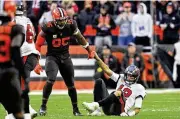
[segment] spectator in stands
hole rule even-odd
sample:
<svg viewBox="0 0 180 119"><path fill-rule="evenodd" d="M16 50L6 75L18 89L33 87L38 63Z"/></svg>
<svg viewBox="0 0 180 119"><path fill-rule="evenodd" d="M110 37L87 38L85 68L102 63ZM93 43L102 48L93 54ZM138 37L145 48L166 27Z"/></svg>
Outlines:
<svg viewBox="0 0 180 119"><path fill-rule="evenodd" d="M117 17L115 21L116 25L119 25L120 27L120 34L118 40L118 45L127 45L131 42L133 42L133 37L131 31L131 25L132 19L134 15L131 11L131 3L129 2L125 2L123 5L124 12L122 13L118 16Z"/></svg>
<svg viewBox="0 0 180 119"><path fill-rule="evenodd" d="M128 44L128 49L126 50L128 50L126 54L124 55L121 65L121 70L124 71L125 71L126 67L127 67L132 64L136 65L140 70L141 72L142 73L144 69L144 62L142 56L137 52L136 51L136 45L132 42Z"/></svg>
<svg viewBox="0 0 180 119"><path fill-rule="evenodd" d="M174 83L176 88L180 88L180 39L179 42L178 42L174 44L175 50L175 54L174 58L175 62L174 61L173 75L173 79L175 83Z"/></svg>
<svg viewBox="0 0 180 119"><path fill-rule="evenodd" d="M76 13L78 13L79 9L75 2L73 1L75 0L62 0L61 7L65 9L65 10L68 9L72 8L72 10Z"/></svg>
<svg viewBox="0 0 180 119"><path fill-rule="evenodd" d="M159 25L160 21L161 21L164 14L166 14L166 6L168 3L168 1L164 1L162 0L160 1L156 1L156 10L155 8L156 13L156 17L157 23L155 24Z"/></svg>
<svg viewBox="0 0 180 119"><path fill-rule="evenodd" d="M52 20L51 11L55 9L56 7L57 9L57 2L53 1L50 6L50 10L49 11L44 13L41 17L39 21L39 25L41 25L45 22L47 22L51 20Z"/></svg>
<svg viewBox="0 0 180 119"><path fill-rule="evenodd" d="M135 15L134 16L132 22L132 32L133 36L135 39L135 44L139 45L148 46L150 45L150 40L152 36L153 24L152 18L150 14L147 13L147 9L145 4L144 3L140 3L138 7L138 13Z"/></svg>
<svg viewBox="0 0 180 119"><path fill-rule="evenodd" d="M115 24L113 18L107 13L108 9L108 6L106 5L102 5L100 11L101 11L99 15L98 13L97 17L96 15L94 20L93 23L93 27L97 30L97 34L95 38L95 46L98 47L102 47L102 46L107 44L107 45L111 46L112 44L111 29L115 28Z"/></svg>
<svg viewBox="0 0 180 119"><path fill-rule="evenodd" d="M37 0L33 0L31 1L26 1L26 5L27 17L30 18L30 19L32 22L34 26L36 33L38 33L38 30L39 20L44 12L48 11L48 2L46 1Z"/></svg>
<svg viewBox="0 0 180 119"><path fill-rule="evenodd" d="M93 9L92 1L90 0L86 0L84 3L84 9L80 11L79 16L78 14L77 21L78 27L82 34L83 32L83 35L86 29L87 24L88 25L92 25L94 17L96 14L94 10ZM89 43L92 44L91 37L92 36L85 36Z"/></svg>
<svg viewBox="0 0 180 119"><path fill-rule="evenodd" d="M180 27L180 20L179 16L175 13L173 4L172 3L171 1L170 3L168 3L166 8L167 14L164 15L160 25L161 27L164 31L164 35L163 44L173 44L177 42L179 38L178 31Z"/></svg>
<svg viewBox="0 0 180 119"><path fill-rule="evenodd" d="M110 0L99 0L98 2L97 0L97 4L94 8L94 9L96 12L96 14L99 14L101 10L100 10L102 6L106 5L107 7L108 5L108 9L109 8L107 12L109 13L107 14L114 15L114 6L116 5L114 1Z"/></svg>
<svg viewBox="0 0 180 119"><path fill-rule="evenodd" d="M175 13L179 16L180 16L180 2L178 1L172 1L172 2L174 6Z"/></svg>
<svg viewBox="0 0 180 119"><path fill-rule="evenodd" d="M117 58L112 55L111 49L108 45L104 45L102 49L102 55L101 53L100 57L103 61L104 63L108 65L111 70L117 73L119 73L118 70L118 63ZM95 80L99 78L103 79L106 85L107 86L111 88L115 88L116 87L116 83L107 76L102 70L96 62L95 69L96 71L94 72L96 72L94 77L95 79Z"/></svg>
<svg viewBox="0 0 180 119"><path fill-rule="evenodd" d="M92 8L93 6L92 5L92 1L88 0L86 0L84 3L84 9L81 11L80 12L78 16L77 22L78 24L78 28L80 29L81 33L84 33L86 26L87 25L92 25L95 14L95 12Z"/></svg>

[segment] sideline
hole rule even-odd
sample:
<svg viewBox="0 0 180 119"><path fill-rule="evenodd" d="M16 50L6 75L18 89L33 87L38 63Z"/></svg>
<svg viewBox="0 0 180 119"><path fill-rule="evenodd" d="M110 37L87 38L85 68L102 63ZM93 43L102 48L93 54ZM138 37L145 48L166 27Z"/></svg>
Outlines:
<svg viewBox="0 0 180 119"><path fill-rule="evenodd" d="M156 94L171 93L180 93L180 89L148 89L146 90L147 94ZM63 95L68 94L67 90L53 90L51 94L52 95ZM77 90L77 93L80 94L92 94L93 92L93 90ZM29 95L42 95L42 91L33 91L29 93L31 94ZM113 90L107 90L110 92L115 91Z"/></svg>

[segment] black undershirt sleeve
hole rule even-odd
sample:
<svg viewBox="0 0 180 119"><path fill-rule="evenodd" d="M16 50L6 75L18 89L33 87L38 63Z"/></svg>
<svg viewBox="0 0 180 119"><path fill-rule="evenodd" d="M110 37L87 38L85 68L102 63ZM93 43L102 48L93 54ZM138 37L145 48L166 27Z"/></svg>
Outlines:
<svg viewBox="0 0 180 119"><path fill-rule="evenodd" d="M15 65L15 66L18 70L21 76L25 79L27 78L27 76L24 70L24 67L23 62L21 56L20 48L23 43L25 38L24 29L23 27L19 25L15 25L12 30L12 35L11 40L12 38L11 47L11 57Z"/></svg>

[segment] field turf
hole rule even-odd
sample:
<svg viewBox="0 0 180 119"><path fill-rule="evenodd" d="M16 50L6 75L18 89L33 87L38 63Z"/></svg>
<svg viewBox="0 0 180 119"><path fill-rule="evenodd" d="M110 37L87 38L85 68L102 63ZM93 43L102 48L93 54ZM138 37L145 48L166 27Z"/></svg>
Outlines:
<svg viewBox="0 0 180 119"><path fill-rule="evenodd" d="M86 116L86 115L87 113L85 109L83 109L82 104L83 101L86 101L91 102L93 98L91 94L80 94L78 95L79 103L80 110L85 116L79 117L74 117L72 114L72 110L69 97L66 95L52 95L48 103L48 113L47 115L42 117L39 116L35 119L120 119L118 118L127 119L180 119L180 93L168 93L164 94L148 94L145 99L144 102L143 107L138 116L132 117L104 116L105 115L98 117ZM37 96L31 96L31 103L32 107L38 111L41 103L41 96L35 95ZM4 109L1 104L0 107L0 119L4 119L5 113Z"/></svg>

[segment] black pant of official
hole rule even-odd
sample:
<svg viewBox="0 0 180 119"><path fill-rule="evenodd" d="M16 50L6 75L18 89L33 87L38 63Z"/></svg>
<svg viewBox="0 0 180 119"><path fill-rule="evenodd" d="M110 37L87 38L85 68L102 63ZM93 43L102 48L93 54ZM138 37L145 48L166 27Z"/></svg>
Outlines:
<svg viewBox="0 0 180 119"><path fill-rule="evenodd" d="M94 102L97 102L109 96L109 94L105 84L103 80L101 79L97 79L96 81L95 79L94 93L93 91L94 97ZM102 107L104 114L109 115L120 115L121 113L121 105L118 99L113 102L114 103L108 104Z"/></svg>
<svg viewBox="0 0 180 119"><path fill-rule="evenodd" d="M26 60L24 62L24 69L27 76L27 79L23 79L27 81L24 81L28 83L24 85L28 85L31 71L33 71L36 66L38 62L38 55L36 54L31 53L33 54L28 55ZM22 97L24 105L24 111L25 113L29 113L30 112L29 109L29 105L30 101L28 93L26 90L23 90Z"/></svg>
<svg viewBox="0 0 180 119"><path fill-rule="evenodd" d="M6 110L9 114L11 113L15 114L19 113L23 111L22 108L22 104L21 93L20 84L18 78L18 72L15 68L11 67L9 68L0 68L0 101Z"/></svg>

